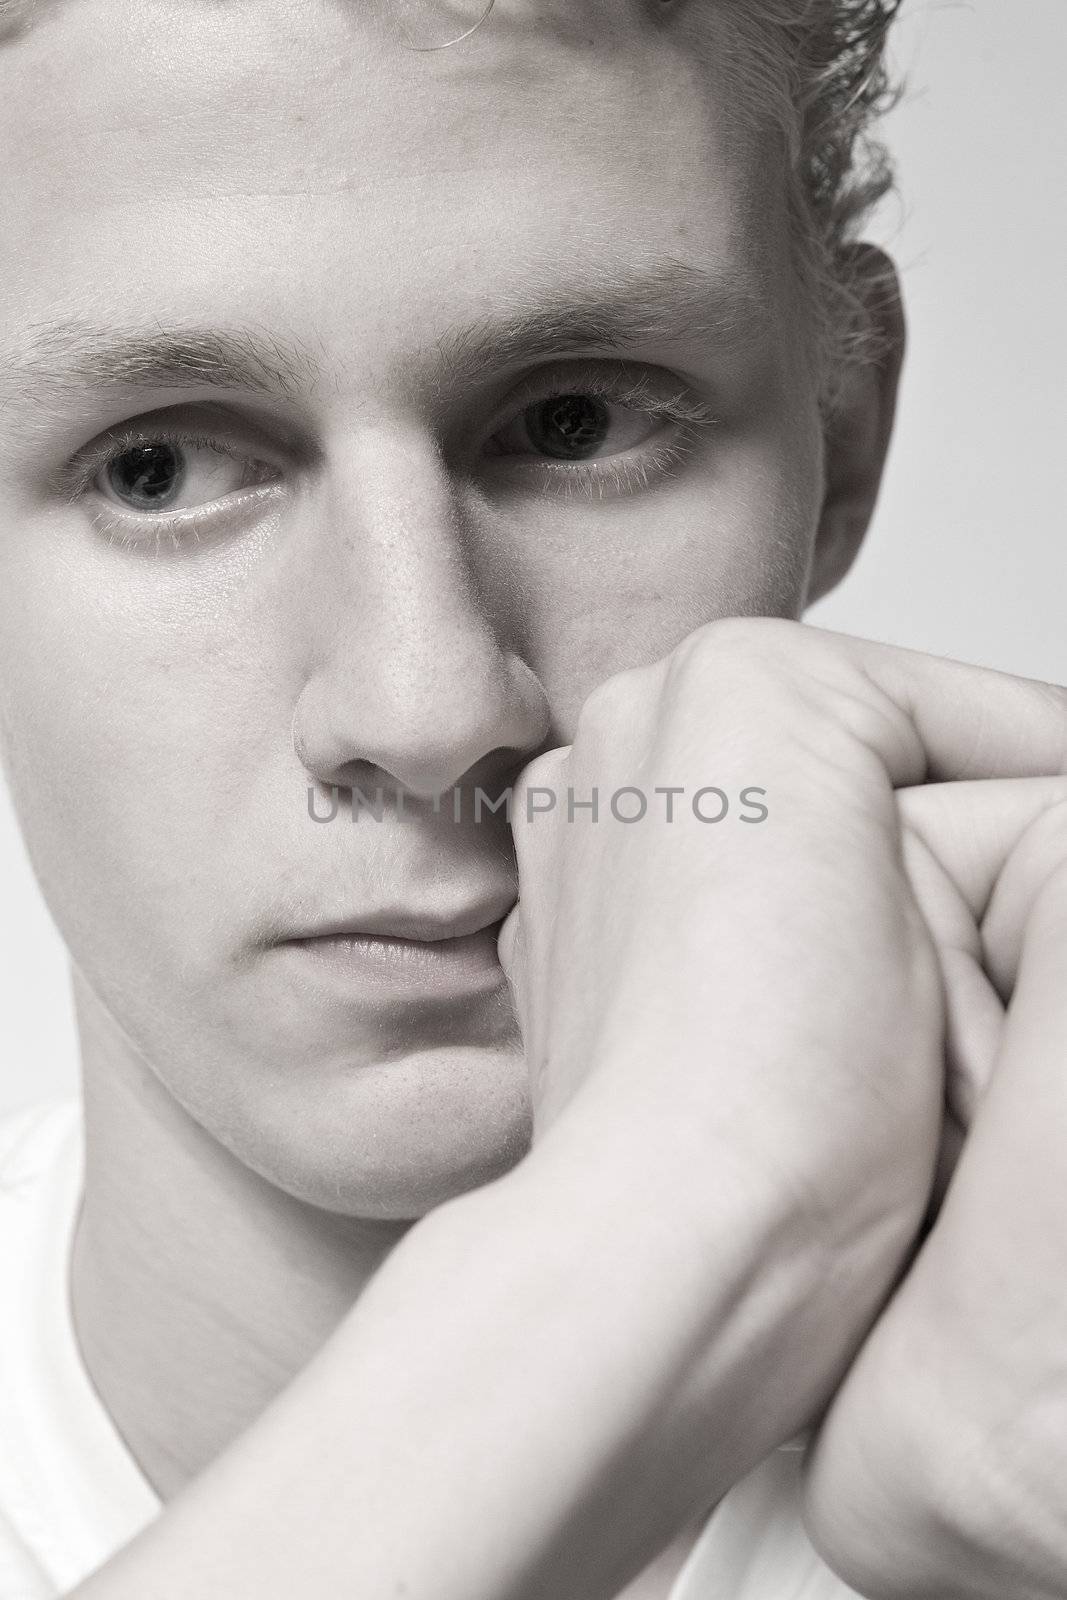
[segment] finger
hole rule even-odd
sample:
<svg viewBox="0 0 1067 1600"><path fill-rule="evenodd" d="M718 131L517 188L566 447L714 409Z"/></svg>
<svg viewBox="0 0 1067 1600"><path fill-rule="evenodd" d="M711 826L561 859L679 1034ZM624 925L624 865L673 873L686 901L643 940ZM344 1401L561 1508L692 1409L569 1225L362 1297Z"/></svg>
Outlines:
<svg viewBox="0 0 1067 1600"><path fill-rule="evenodd" d="M992 780L929 785L897 791L907 874L938 951L946 1000L946 1100L953 1115L964 1129L969 1127L977 1105L990 1080L1003 1029L1004 1005L1010 992L1011 968L1016 963L1022 908L1033 897L1033 871L1012 876L1017 889L1009 900L1001 895L998 938L1000 978L995 984L986 970L989 956L980 928L996 884L1024 835L1051 809L1067 801L1067 779L1055 777Z"/></svg>
<svg viewBox="0 0 1067 1600"><path fill-rule="evenodd" d="M981 1577L976 1593L1051 1595L1049 1573L1062 1570L1062 1497L1055 1489L1067 1476L1064 1382L1063 1243L1067 1220L1067 920L1067 807L1042 813L1005 868L1003 912L995 888L988 919L1004 915L1004 936L1017 944L1012 998L992 1079L964 1143L942 1208L907 1275L862 1350L833 1405L816 1448L809 1481L814 1501L832 1509L848 1499L854 1482L866 1483L868 1526L896 1526L929 1538L934 1509L947 1572ZM991 1563L1010 1551L1013 1580L1003 1584ZM936 1592L927 1575L915 1592Z"/></svg>
<svg viewBox="0 0 1067 1600"><path fill-rule="evenodd" d="M936 781L1054 775L1067 772L1067 691L1063 687L898 647L826 633L904 717L917 739L890 716L882 727L876 722L865 730L877 746L896 786Z"/></svg>
<svg viewBox="0 0 1067 1600"><path fill-rule="evenodd" d="M977 1371L983 1375L982 1405L994 1408L989 1436L1018 1438L1021 1425L1034 1426L1041 1433L1041 1415L1028 1420L1019 1414L1019 1395L1039 1395L1038 1410L1051 1398L1013 1369L1014 1361L1036 1359L1035 1371L1063 1374L1063 1322L1057 1285L1062 1281L1064 1232L1067 1222L1067 866L1067 848L1060 866L1044 876L1027 908L1011 998L992 1081L980 1105L940 1215L903 1292L922 1313L916 1325L943 1326L968 1361L959 1365L961 1386ZM1067 1467L1067 1446L1054 1409L1044 1436L1046 1448L1058 1433L1060 1454L1055 1473L1046 1455L1046 1481L1055 1481ZM961 1393L959 1407L974 1403L973 1392Z"/></svg>
<svg viewBox="0 0 1067 1600"><path fill-rule="evenodd" d="M1022 1264L1036 1296L1045 1295L1060 1276L1067 1187L1067 893L1067 804L1044 811L1021 841L993 895L987 919L1002 962L1000 979L1011 994L991 1082L980 1104L938 1224L918 1262L918 1281L933 1287L935 1298L946 1289L949 1268L977 1304L988 1301L990 1287Z"/></svg>
<svg viewBox="0 0 1067 1600"><path fill-rule="evenodd" d="M980 960L964 950L950 949L941 953L946 1003L946 1100L951 1111L964 1131L970 1127L980 1101L990 1083L1001 1042L1004 1024L1004 1007Z"/></svg>
<svg viewBox="0 0 1067 1600"><path fill-rule="evenodd" d="M994 983L987 970L991 960L980 928L996 884L1022 838L1045 813L1067 800L1067 778L1015 778L933 785L899 790L897 797L908 877L938 952L946 1003L946 1103L962 1128L969 1128L979 1101L988 1086L1001 1040L1004 1012L1021 932L1021 908L1032 896L1031 877L1013 876L1017 889L1010 901L1001 896L1000 933L993 943L999 954L1000 979Z"/></svg>
<svg viewBox="0 0 1067 1600"><path fill-rule="evenodd" d="M984 962L996 987L1004 1000L1013 999L1026 941L1032 937L1031 924L1038 908L1050 902L1060 906L1067 921L1067 888L1056 898L1057 888L1067 880L1067 799L1048 807L1035 817L1016 845L994 889L982 930ZM1061 972L1060 983L1067 989L1067 967Z"/></svg>
<svg viewBox="0 0 1067 1600"><path fill-rule="evenodd" d="M1067 800L1067 777L1025 777L926 785L898 790L897 803L902 825L924 843L946 873L976 925L984 918L996 883L1023 834L1049 809Z"/></svg>
<svg viewBox="0 0 1067 1600"><path fill-rule="evenodd" d="M966 1129L950 1110L944 1121L936 1171L927 1215L931 1223L936 1218L953 1177L966 1139Z"/></svg>
<svg viewBox="0 0 1067 1600"><path fill-rule="evenodd" d="M1064 1592L1049 1576L1063 1571L1062 1483L1067 1477L1064 1368L1063 1247L1067 1218L1067 887L1057 874L1041 885L1025 926L1014 991L992 1080L961 1152L938 1218L835 1398L808 1470L809 1513L833 1527L843 1504L853 1526L873 1530L898 1561L912 1549L941 1566L942 1582L932 1581L929 1566L911 1580L910 1594L1050 1595Z"/></svg>
<svg viewBox="0 0 1067 1600"><path fill-rule="evenodd" d="M982 943L974 912L936 854L912 826L905 824L902 839L906 873L935 946L940 966L945 1002L945 1087L947 1107L963 1130L969 1126L976 1103L988 1083L999 1044L1003 1020L1003 1007L982 966Z"/></svg>
<svg viewBox="0 0 1067 1600"><path fill-rule="evenodd" d="M509 985L514 986L518 942L520 930L520 918L519 901L515 905L504 919L498 935L497 948L498 958Z"/></svg>

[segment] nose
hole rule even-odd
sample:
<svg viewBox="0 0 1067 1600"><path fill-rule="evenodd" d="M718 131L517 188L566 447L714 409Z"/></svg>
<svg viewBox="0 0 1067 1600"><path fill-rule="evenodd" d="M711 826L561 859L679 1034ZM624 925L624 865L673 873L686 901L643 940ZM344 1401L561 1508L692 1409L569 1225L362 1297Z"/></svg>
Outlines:
<svg viewBox="0 0 1067 1600"><path fill-rule="evenodd" d="M508 647L500 619L488 616L465 546L454 489L436 451L377 433L352 447L303 546L310 563L291 591L301 596L311 646L309 667L293 713L293 743L304 768L322 784L349 787L366 780L366 768L413 797L443 794L477 768L480 776L535 752L545 741L551 718L544 688L532 668Z"/></svg>

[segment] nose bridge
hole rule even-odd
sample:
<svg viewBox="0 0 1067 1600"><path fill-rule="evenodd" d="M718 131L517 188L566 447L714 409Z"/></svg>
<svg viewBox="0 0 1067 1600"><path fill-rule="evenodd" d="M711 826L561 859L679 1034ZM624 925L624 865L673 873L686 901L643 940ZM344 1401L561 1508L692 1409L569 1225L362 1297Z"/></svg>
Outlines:
<svg viewBox="0 0 1067 1600"><path fill-rule="evenodd" d="M432 441L413 438L408 430L362 429L332 474L314 534L320 577L311 590L315 666L299 694L293 733L302 762L323 782L351 783L353 763L372 764L412 794L437 794L455 784L493 750L531 750L543 739L548 723L547 702L535 674L508 647L482 601L464 544L462 524L449 475Z"/></svg>

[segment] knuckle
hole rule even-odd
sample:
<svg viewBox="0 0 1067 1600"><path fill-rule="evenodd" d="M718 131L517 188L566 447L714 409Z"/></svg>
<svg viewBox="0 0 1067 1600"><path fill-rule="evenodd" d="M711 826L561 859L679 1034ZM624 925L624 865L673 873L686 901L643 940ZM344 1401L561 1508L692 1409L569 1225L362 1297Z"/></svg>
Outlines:
<svg viewBox="0 0 1067 1600"><path fill-rule="evenodd" d="M1067 862L1067 779L1062 786L1058 784L1045 809L1036 820L1033 826L1034 831L1047 846L1053 857L1059 857Z"/></svg>
<svg viewBox="0 0 1067 1600"><path fill-rule="evenodd" d="M989 1579L994 1570L1004 1580L1003 1558L1008 1551L1014 1576L1039 1570L1050 1560L1038 1490L1048 1482L1048 1442L1012 1404L1010 1418L999 1395L988 1405L982 1374L966 1360L966 1341L953 1313L912 1307L906 1312L890 1309L876 1354L853 1369L816 1442L805 1483L804 1521L816 1549L838 1577L871 1600L907 1600L918 1595L1021 1596L1046 1592Z"/></svg>
<svg viewBox="0 0 1067 1600"><path fill-rule="evenodd" d="M673 688L712 689L727 682L731 686L758 681L772 668L779 677L782 668L801 659L811 643L803 624L779 617L725 617L705 624L686 637L673 651L668 664L668 680Z"/></svg>
<svg viewBox="0 0 1067 1600"><path fill-rule="evenodd" d="M541 753L526 764L515 781L512 791L512 812L521 816L525 806L526 797L529 791L544 788L555 789L560 774L565 768L570 752L570 746L562 746Z"/></svg>
<svg viewBox="0 0 1067 1600"><path fill-rule="evenodd" d="M813 1545L828 1567L851 1588L873 1600L909 1600L917 1594L936 1594L945 1575L942 1568L944 1542L955 1542L957 1523L953 1483L925 1429L922 1438L902 1438L900 1422L893 1422L889 1435L897 1456L891 1465L886 1460L887 1444L885 1424L879 1429L878 1458L868 1452L864 1473L857 1474L852 1449L827 1471L824 1451L805 1487L804 1522ZM936 1546L929 1538L929 1522L936 1515L940 1537ZM921 1471L902 1476L901 1462L921 1462Z"/></svg>
<svg viewBox="0 0 1067 1600"><path fill-rule="evenodd" d="M1012 868L1029 886L1028 899L1035 900L1038 894L1062 896L1067 884L1067 793L1060 795L1054 793L1047 804L1027 827L1013 855Z"/></svg>
<svg viewBox="0 0 1067 1600"><path fill-rule="evenodd" d="M1052 683L1041 683L1036 686L1039 702L1042 708L1047 704L1059 728L1059 740L1057 770L1062 773L1067 773L1067 687Z"/></svg>
<svg viewBox="0 0 1067 1600"><path fill-rule="evenodd" d="M629 723L632 719L640 688L648 669L633 668L617 672L594 687L586 698L579 711L575 731L575 742L585 741Z"/></svg>
<svg viewBox="0 0 1067 1600"><path fill-rule="evenodd" d="M826 642L825 635L798 622L776 617L741 617L720 619L694 632L676 648L669 665L667 688L677 699L734 707L734 722L747 718L752 727L800 738L806 731L808 748L832 762L839 752L844 760L857 740L873 747L885 739L885 711L868 681L857 670L846 649Z"/></svg>
<svg viewBox="0 0 1067 1600"><path fill-rule="evenodd" d="M803 647L801 642L809 632L799 621L773 616L731 616L715 619L699 627L677 646L676 654L746 655L760 658Z"/></svg>

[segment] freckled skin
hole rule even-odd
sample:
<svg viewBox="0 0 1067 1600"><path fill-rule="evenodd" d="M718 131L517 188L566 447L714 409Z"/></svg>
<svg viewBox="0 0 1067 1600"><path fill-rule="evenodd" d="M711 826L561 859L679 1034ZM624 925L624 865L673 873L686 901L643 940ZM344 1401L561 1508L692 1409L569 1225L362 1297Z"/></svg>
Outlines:
<svg viewBox="0 0 1067 1600"><path fill-rule="evenodd" d="M65 314L257 327L317 351L322 377L302 400L229 397L273 437L297 431L316 448L259 515L212 529L198 546L152 555L102 539L84 500L69 505L49 490L49 474L96 434L175 400L164 394L96 404L28 431L0 426L0 670L6 767L35 868L73 959L90 1100L121 1096L148 1122L172 1116L171 1102L278 1189L336 1213L406 1218L509 1167L527 1146L529 1113L519 1039L504 981L469 1002L416 1004L306 986L254 940L267 927L386 903L444 916L511 886L514 872L504 820L315 827L307 817L308 783L393 781L416 791L508 783L535 751L569 741L582 700L610 673L663 656L699 623L729 613L799 614L810 581L824 484L815 390L802 355L781 205L749 202L774 192L777 169L727 141L724 98L679 38L617 7L590 6L579 28L564 9L502 4L490 24L452 51L406 51L390 16L280 1L231 7L93 0L56 9L0 58L0 341ZM530 481L498 493L483 451L521 366L503 383L454 389L435 349L442 336L522 298L532 268L566 277L668 251L681 261L758 276L771 335L757 356L658 346L598 353L605 365L640 361L711 400L721 418L683 462L634 493L562 496ZM451 24L428 9L407 19L437 39Z"/></svg>

